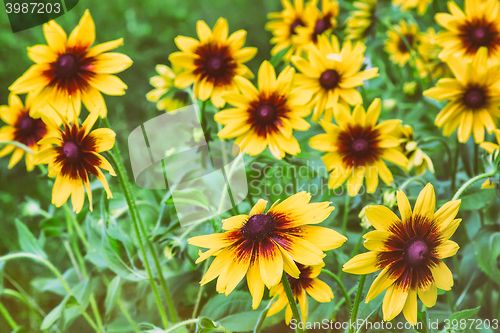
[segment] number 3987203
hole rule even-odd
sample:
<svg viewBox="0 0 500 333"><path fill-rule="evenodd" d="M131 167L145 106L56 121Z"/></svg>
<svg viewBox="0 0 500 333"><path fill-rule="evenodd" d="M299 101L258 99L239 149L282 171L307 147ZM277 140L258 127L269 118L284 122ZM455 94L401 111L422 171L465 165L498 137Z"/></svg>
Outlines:
<svg viewBox="0 0 500 333"><path fill-rule="evenodd" d="M48 3L36 2L24 2L22 3L5 3L6 11L7 14L50 14L54 13L56 14L60 13L62 9L61 4L57 2L53 3L47 2Z"/></svg>

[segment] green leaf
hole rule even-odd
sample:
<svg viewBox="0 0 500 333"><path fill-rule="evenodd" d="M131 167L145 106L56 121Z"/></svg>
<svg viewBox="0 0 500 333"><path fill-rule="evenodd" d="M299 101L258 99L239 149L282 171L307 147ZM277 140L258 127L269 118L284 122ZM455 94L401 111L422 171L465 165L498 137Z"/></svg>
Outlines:
<svg viewBox="0 0 500 333"><path fill-rule="evenodd" d="M477 315L481 307L479 305L478 307L467 309L462 310L451 314L450 319L451 320L458 320L465 319L476 318Z"/></svg>
<svg viewBox="0 0 500 333"><path fill-rule="evenodd" d="M105 313L107 317L109 314L113 309L116 303L115 302L116 299L119 294L119 289L121 285L121 280L119 276L115 276L111 282L108 286L105 301L104 303L105 307Z"/></svg>
<svg viewBox="0 0 500 333"><path fill-rule="evenodd" d="M497 260L500 255L500 232L491 233L487 230L482 232L475 242L474 244L475 250L475 255L479 268L493 281L498 284L500 284L498 277L500 274L500 270L498 266Z"/></svg>
<svg viewBox="0 0 500 333"><path fill-rule="evenodd" d="M245 312L237 313L223 318L219 321L222 326L227 329L233 332L247 332L253 330L255 324L259 318L260 313L256 311L247 311Z"/></svg>
<svg viewBox="0 0 500 333"><path fill-rule="evenodd" d="M468 210L472 210L476 211L483 208L488 206L495 200L496 196L495 189L480 189L473 192L462 196L461 210L467 211Z"/></svg>
<svg viewBox="0 0 500 333"><path fill-rule="evenodd" d="M65 297L60 303L47 314L42 321L40 329L43 331L48 329L54 325L56 321L58 321L62 317L64 309L68 300L69 300L69 296Z"/></svg>
<svg viewBox="0 0 500 333"><path fill-rule="evenodd" d="M37 240L31 232L26 226L26 225L18 220L15 221L18 235L19 244L21 249L25 252L27 252L38 255L43 258L47 260L47 256Z"/></svg>

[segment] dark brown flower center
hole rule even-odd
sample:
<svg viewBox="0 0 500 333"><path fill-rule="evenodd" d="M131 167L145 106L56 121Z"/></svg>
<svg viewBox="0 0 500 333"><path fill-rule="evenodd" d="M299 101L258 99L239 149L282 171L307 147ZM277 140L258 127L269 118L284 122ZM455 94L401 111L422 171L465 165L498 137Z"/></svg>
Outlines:
<svg viewBox="0 0 500 333"><path fill-rule="evenodd" d="M330 69L325 71L320 75L319 81L322 87L327 90L333 89L337 87L340 81L340 76L339 74L336 70Z"/></svg>
<svg viewBox="0 0 500 333"><path fill-rule="evenodd" d="M472 87L467 88L463 96L463 102L468 108L473 109L479 109L483 107L487 104L487 99L488 101L487 95L482 87L474 86L470 86Z"/></svg>
<svg viewBox="0 0 500 333"><path fill-rule="evenodd" d="M425 261L427 257L429 254L429 248L425 241L421 240L415 240L411 242L410 243L406 250L406 258L409 264L412 265L418 265Z"/></svg>
<svg viewBox="0 0 500 333"><path fill-rule="evenodd" d="M196 70L195 68L194 73L211 82L216 85L226 85L230 83L235 75L237 66L235 61L231 54L229 46L216 43L209 43L198 46L195 52L198 56L195 62Z"/></svg>
<svg viewBox="0 0 500 333"><path fill-rule="evenodd" d="M469 54L475 54L480 47L487 47L488 49L500 47L500 34L497 30L495 24L484 19L476 19L465 23L461 28L460 36L463 44Z"/></svg>
<svg viewBox="0 0 500 333"><path fill-rule="evenodd" d="M379 158L380 150L378 146L379 138L379 132L370 127L353 126L355 127L349 127L345 130L339 133L338 140L338 150L342 157L345 164L349 166L362 166L374 163Z"/></svg>
<svg viewBox="0 0 500 333"><path fill-rule="evenodd" d="M74 160L78 158L79 156L79 148L77 144L73 142L69 141L67 142L65 142L63 146L63 152L66 158Z"/></svg>
<svg viewBox="0 0 500 333"><path fill-rule="evenodd" d="M47 131L46 126L41 119L34 119L29 116L29 111L27 110L22 112L15 123L14 128L15 126L14 136L15 140L24 144L30 147L36 144L39 140L43 138Z"/></svg>
<svg viewBox="0 0 500 333"><path fill-rule="evenodd" d="M242 228L242 233L244 237L248 240L257 241L261 240L266 239L275 231L276 227L275 221L271 215L267 214L258 214L251 216Z"/></svg>
<svg viewBox="0 0 500 333"><path fill-rule="evenodd" d="M399 51L403 53L408 53L413 46L414 40L414 36L411 34L407 34L399 38L398 47ZM410 48L408 47L409 45L410 47Z"/></svg>
<svg viewBox="0 0 500 333"><path fill-rule="evenodd" d="M62 54L57 60L55 64L55 68L56 76L60 78L67 78L74 77L77 73L79 68L77 58L72 54Z"/></svg>
<svg viewBox="0 0 500 333"><path fill-rule="evenodd" d="M312 270L310 266L305 266L299 263L295 263L300 272L299 278L297 279L286 274L286 276L292 290L293 296L297 297L301 294L302 290L306 289L313 282L313 278L311 278Z"/></svg>
<svg viewBox="0 0 500 333"><path fill-rule="evenodd" d="M95 74L92 70L92 64L95 62L95 58L87 56L86 49L73 48L65 53L58 56L57 60L52 63L49 69L43 72L43 75L47 77L50 81L50 85L56 86L57 88L70 94L83 89L88 86L90 80Z"/></svg>
<svg viewBox="0 0 500 333"><path fill-rule="evenodd" d="M296 28L300 26L305 26L305 25L302 19L298 18L296 18L290 25L289 31L290 35L294 35L298 32L296 32Z"/></svg>
<svg viewBox="0 0 500 333"><path fill-rule="evenodd" d="M250 119L249 120L253 128L259 136L266 137L268 133L273 133L279 131L279 127L282 123L282 118L286 118L289 111L287 104L286 96L276 93L270 94L261 94L258 99L250 103L249 108Z"/></svg>
<svg viewBox="0 0 500 333"><path fill-rule="evenodd" d="M316 20L313 31L313 41L315 42L317 41L317 37L332 27L331 18L331 16L332 15L328 14Z"/></svg>

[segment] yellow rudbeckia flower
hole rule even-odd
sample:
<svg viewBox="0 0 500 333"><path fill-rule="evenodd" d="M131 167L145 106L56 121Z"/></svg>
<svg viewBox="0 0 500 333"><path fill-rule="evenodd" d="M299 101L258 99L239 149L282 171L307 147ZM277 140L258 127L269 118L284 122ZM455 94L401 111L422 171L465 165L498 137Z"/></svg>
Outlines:
<svg viewBox="0 0 500 333"><path fill-rule="evenodd" d="M417 49L419 38L418 39L419 30L417 25L413 23L408 23L405 21L400 21L398 25L395 26L387 32L387 39L385 43L385 50L389 55L392 62L402 67L410 61L411 57L411 52Z"/></svg>
<svg viewBox="0 0 500 333"><path fill-rule="evenodd" d="M359 274L370 274L380 270L379 274L372 284L366 296L367 303L386 290L382 305L383 317L384 321L390 321L402 312L409 323L416 324L417 320L417 295L426 307L430 308L435 305L437 297L437 289L450 290L453 285L453 274L443 260L456 254L459 248L458 244L449 239L458 227L462 219L456 218L460 205L460 200L449 201L435 212L436 200L434 189L431 184L427 184L419 194L413 210L406 196L402 191L398 191L397 196L400 218L385 206L368 206L365 211L368 221L376 229L364 235L364 245L368 252L357 255L344 264L343 269L346 273Z"/></svg>
<svg viewBox="0 0 500 333"><path fill-rule="evenodd" d="M354 9L346 21L346 28L345 26L346 38L348 40L364 40L371 31L376 21L376 12L377 0L365 0L361 1L355 1L353 5Z"/></svg>

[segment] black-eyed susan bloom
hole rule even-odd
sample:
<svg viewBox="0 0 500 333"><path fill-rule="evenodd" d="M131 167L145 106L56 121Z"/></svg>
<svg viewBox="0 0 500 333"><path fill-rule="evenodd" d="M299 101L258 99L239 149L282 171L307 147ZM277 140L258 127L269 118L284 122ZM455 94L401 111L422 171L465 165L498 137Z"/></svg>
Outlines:
<svg viewBox="0 0 500 333"><path fill-rule="evenodd" d="M269 21L266 25L266 29L271 32L273 36L270 42L274 45L271 51L271 55L275 55L287 49L289 49L284 57L287 59L296 51L296 46L295 37L297 33L297 27L301 26L305 26L306 18L306 7L303 0L294 0L293 2L288 0L283 0L281 1L283 9L279 12L273 12L268 14ZM310 7L312 4L310 3L306 6Z"/></svg>
<svg viewBox="0 0 500 333"><path fill-rule="evenodd" d="M367 193L373 193L377 189L379 177L387 184L393 183L393 176L386 164L386 160L403 168L407 168L408 161L400 148L400 141L397 135L401 120L389 120L378 122L381 109L380 99L375 99L366 112L362 105L357 105L352 113L340 107L334 115L337 124L322 121L320 124L326 133L316 135L310 139L309 143L312 148L327 153L321 158L330 174L328 186L332 189L336 189L347 181L348 194L353 197L358 193L365 178Z"/></svg>
<svg viewBox="0 0 500 333"><path fill-rule="evenodd" d="M500 115L500 79L498 75L500 71L500 65L488 62L486 48L481 48L470 62L454 57L447 58L447 63L455 78L441 78L434 87L425 91L424 95L440 101L449 101L435 119L435 124L442 129L445 136L450 136L458 127L458 141L464 144L472 134L476 143L484 142L485 130L490 133L496 128L495 124Z"/></svg>
<svg viewBox="0 0 500 333"><path fill-rule="evenodd" d="M329 35L337 25L337 17L339 13L339 6L337 0L321 0L321 8L317 7L318 0L311 0L310 5L308 3L306 10L306 21L304 26L299 26L296 28L298 36L294 37L299 51L301 51L311 45L317 43L319 36L325 35Z"/></svg>
<svg viewBox="0 0 500 333"><path fill-rule="evenodd" d="M95 26L89 11L86 10L79 23L68 37L64 31L54 20L42 25L47 45L36 45L28 48L28 56L35 63L18 79L9 88L12 92L18 94L28 93L33 100L33 108L42 112L45 106L49 109L64 113L71 119L79 115L82 101L88 110L99 113L100 117L105 117L107 113L106 103L101 93L114 96L124 95L127 85L114 74L118 73L132 66L132 60L126 55L109 51L123 45L123 39L118 39L93 46L95 39Z"/></svg>
<svg viewBox="0 0 500 333"><path fill-rule="evenodd" d="M453 283L452 273L443 260L456 254L459 248L458 244L449 239L458 227L462 219L456 218L460 205L460 200L449 201L435 212L436 200L434 189L431 184L427 184L418 196L413 211L406 196L402 191L398 191L397 198L400 217L384 206L368 206L365 211L368 221L376 229L364 235L364 246L370 251L357 255L343 265L343 271L354 274L370 274L380 270L379 274L372 284L366 296L366 302L369 302L386 290L382 305L383 319L389 321L396 317L402 311L407 321L412 324L417 323L417 295L426 307L430 308L435 305L437 297L437 289L451 290Z"/></svg>
<svg viewBox="0 0 500 333"><path fill-rule="evenodd" d="M77 122L70 123L64 122L61 128L51 121L47 123L53 134L45 137L40 143L42 147L35 157L36 164L48 164L48 174L51 178L55 177L52 193L52 203L57 207L61 207L71 196L73 211L80 212L84 203L85 191L89 201L89 209L92 210L92 194L90 186L91 177L96 177L101 183L107 193L107 197L111 198L112 194L107 181L101 169L108 171L111 175L115 176L114 169L110 164L100 153L111 150L115 142L115 133L109 128L92 129L98 117L95 111L89 115L82 125Z"/></svg>
<svg viewBox="0 0 500 333"><path fill-rule="evenodd" d="M488 57L494 61L500 59L500 2L497 0L465 0L465 11L458 7L456 3L452 1L448 2L449 13L440 13L436 14L435 18L438 24L442 26L443 30L438 37L438 42L442 45L443 49L440 56L446 58L451 56L471 58L478 52L481 47L487 48L488 52Z"/></svg>
<svg viewBox="0 0 500 333"><path fill-rule="evenodd" d="M400 137L402 150L405 155L408 159L408 170L415 169L416 175L421 175L428 170L432 173L434 173L434 168L433 163L431 159L419 146L417 141L415 140L412 127L408 125L403 125L401 128L401 132Z"/></svg>
<svg viewBox="0 0 500 333"><path fill-rule="evenodd" d="M172 53L169 57L171 63L179 72L175 79L175 83L178 88L186 88L194 84L194 95L202 101L210 100L217 107L222 107L225 103L223 94L235 88L235 76L252 77L252 73L244 64L255 56L257 49L252 47L243 47L246 39L246 31L240 29L228 36L228 24L226 19L220 17L215 24L213 30L202 20L197 21L196 29L199 40L185 36L176 36L175 43L180 51Z"/></svg>
<svg viewBox="0 0 500 333"><path fill-rule="evenodd" d="M387 32L387 39L385 43L385 50L389 55L392 62L402 67L403 66L408 63L411 58L412 51L417 49L419 39L418 38L419 30L416 24L407 22L402 20L395 26Z"/></svg>
<svg viewBox="0 0 500 333"><path fill-rule="evenodd" d="M392 0L393 4L400 7L404 10L408 10L415 9L417 10L419 15L423 15L426 11L428 6L432 1L433 0Z"/></svg>
<svg viewBox="0 0 500 333"><path fill-rule="evenodd" d="M307 130L310 126L304 118L311 112L306 105L309 99L308 94L299 89L292 89L295 73L294 69L287 67L277 76L273 67L268 61L264 61L261 65L258 72L258 89L249 81L242 77L236 77L238 91L226 94L224 98L232 107L216 113L214 119L225 127L218 134L220 138L225 139L236 138L236 143L243 152L253 156L259 154L268 147L273 156L279 159L283 158L286 154L295 155L300 152L300 146L293 134L294 130Z"/></svg>
<svg viewBox="0 0 500 333"><path fill-rule="evenodd" d="M188 98L189 96L187 92L184 92L177 89L174 84L175 78L175 72L168 66L160 64L156 66L156 72L159 74L150 78L150 83L154 88L146 94L146 99L151 102L155 103L158 110L173 111L183 107L189 104Z"/></svg>
<svg viewBox="0 0 500 333"><path fill-rule="evenodd" d="M325 121L331 121L334 109L340 107L346 108L346 105L356 105L362 103L362 96L356 88L363 85L364 81L378 76L378 68L373 68L362 70L366 46L362 43L353 43L346 41L341 49L337 38L333 36L329 38L325 36L319 36L317 44L308 48L305 57L295 56L291 59L300 72L296 77L296 85L302 92L311 96L311 104L313 108L312 120L316 121L324 115Z"/></svg>
<svg viewBox="0 0 500 333"><path fill-rule="evenodd" d="M0 158L12 153L8 166L9 169L14 167L25 155L26 170L31 171L34 167L34 161L33 154L39 150L38 142L46 136L48 132L47 127L41 118L33 118L30 114L31 103L28 99L25 106L17 95L11 94L9 97L8 105L4 105L0 106L0 119L7 125L0 128L0 146L2 141L13 141L18 142L31 149L32 153L28 153L12 144L8 144L0 150Z"/></svg>
<svg viewBox="0 0 500 333"><path fill-rule="evenodd" d="M378 0L366 0L362 1L357 1L352 4L355 9L351 13L346 22L345 33L346 31L346 39L351 40L364 40L368 35L371 31L376 21L376 8Z"/></svg>
<svg viewBox="0 0 500 333"><path fill-rule="evenodd" d="M433 28L430 28L421 33L418 39L419 43L417 47L418 56L416 60L416 67L419 73L420 77L425 78L430 76L432 78L441 78L449 72L447 65L438 57L442 49L437 39L438 34L436 32Z"/></svg>
<svg viewBox="0 0 500 333"><path fill-rule="evenodd" d="M308 312L308 295L318 302L323 303L329 302L333 299L334 295L329 285L318 278L322 268L325 265L306 266L299 264L297 264L300 274L298 278L295 278L287 274L286 277L290 285L294 298L299 304L301 312L301 318L303 323L307 322ZM292 318L292 311L289 303L282 283L279 284L271 288L269 293L270 297L273 297L273 303L269 309L267 315L269 317L279 312L286 307L285 314L285 321L288 326Z"/></svg>
<svg viewBox="0 0 500 333"><path fill-rule="evenodd" d="M237 215L223 221L222 226L225 232L189 238L189 244L209 249L205 252L200 252L197 263L205 260L211 256L216 256L200 283L205 284L218 278L216 288L219 293L230 294L246 274L248 287L253 298L252 307L257 308L263 296L264 286L270 288L277 285L280 281L284 272L295 278L299 278L300 271L296 263L308 266L319 265L323 264L324 251L339 248L347 239L332 229L316 226L327 218L334 209L329 202L310 203L311 195L305 192L300 192L289 197L281 202L275 202L266 213L267 201L261 199L257 202L248 215Z"/></svg>

